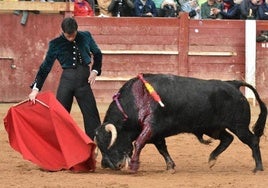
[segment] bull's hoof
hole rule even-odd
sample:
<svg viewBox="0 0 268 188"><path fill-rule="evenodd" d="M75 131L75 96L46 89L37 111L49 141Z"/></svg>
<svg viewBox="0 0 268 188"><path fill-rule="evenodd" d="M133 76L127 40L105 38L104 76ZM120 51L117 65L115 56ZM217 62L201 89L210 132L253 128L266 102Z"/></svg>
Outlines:
<svg viewBox="0 0 268 188"><path fill-rule="evenodd" d="M256 167L253 171L253 173L257 173L259 171L264 171L263 167L261 165L260 167Z"/></svg>
<svg viewBox="0 0 268 188"><path fill-rule="evenodd" d="M129 166L129 170L135 172L137 172L139 168L139 162L133 161L131 161Z"/></svg>
<svg viewBox="0 0 268 188"><path fill-rule="evenodd" d="M167 169L167 172L170 174L175 174L176 172L176 170L171 168L172 169Z"/></svg>
<svg viewBox="0 0 268 188"><path fill-rule="evenodd" d="M209 163L209 167L212 168L216 163L216 159L210 159L208 163Z"/></svg>
<svg viewBox="0 0 268 188"><path fill-rule="evenodd" d="M137 169L136 171L134 170L128 169L126 172L126 173L131 174L136 174L137 173Z"/></svg>
<svg viewBox="0 0 268 188"><path fill-rule="evenodd" d="M167 161L167 166L166 170L172 174L176 172L175 171L174 169L176 165L175 164L173 161L169 161L168 163Z"/></svg>

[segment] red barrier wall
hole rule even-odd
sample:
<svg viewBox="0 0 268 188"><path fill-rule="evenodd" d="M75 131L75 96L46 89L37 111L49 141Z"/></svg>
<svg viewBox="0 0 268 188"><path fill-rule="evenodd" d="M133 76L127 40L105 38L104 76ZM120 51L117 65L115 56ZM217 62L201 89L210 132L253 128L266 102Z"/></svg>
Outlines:
<svg viewBox="0 0 268 188"><path fill-rule="evenodd" d="M125 81L141 72L162 73L170 73L179 75L190 76L208 79L244 79L245 75L245 23L241 20L190 20L184 15L179 18L124 18L76 17L80 30L89 30L93 35L102 50L104 55L103 62L103 71L102 75L98 80L93 89L98 102L110 102L114 93L118 90ZM1 79L0 92L0 102L16 102L25 99L30 91L29 87L45 55L49 40L59 35L61 31L59 26L64 15L58 14L30 14L27 25L25 26L20 25L20 17L12 14L0 14L0 29L1 33L0 44L0 75ZM266 90L268 86L266 82L267 68L266 64L267 50L268 45L264 49L265 43L257 43L257 71L256 86L259 91L262 98L268 98L266 94ZM52 71L46 81L43 90L49 90L56 91L61 69L56 62ZM262 29L268 28L264 22L257 22Z"/></svg>

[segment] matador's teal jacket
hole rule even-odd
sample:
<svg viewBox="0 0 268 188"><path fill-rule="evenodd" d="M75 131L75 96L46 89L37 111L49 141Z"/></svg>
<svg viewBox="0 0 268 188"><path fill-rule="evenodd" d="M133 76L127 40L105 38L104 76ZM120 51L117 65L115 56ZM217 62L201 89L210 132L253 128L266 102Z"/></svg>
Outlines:
<svg viewBox="0 0 268 188"><path fill-rule="evenodd" d="M91 62L91 54L93 55L94 63L91 70L96 70L98 73L98 77L101 73L102 61L102 53L101 51L95 42L90 32L86 31L78 31L75 39L72 43L66 39L63 34L49 42L49 48L47 52L46 56L43 62L40 66L39 70L34 81L31 86L32 89L35 84L35 88L41 89L49 72L50 72L55 61L57 59L61 65L63 69L71 68L75 68L79 62L77 55L77 48L79 49L82 59L84 66L88 66Z"/></svg>

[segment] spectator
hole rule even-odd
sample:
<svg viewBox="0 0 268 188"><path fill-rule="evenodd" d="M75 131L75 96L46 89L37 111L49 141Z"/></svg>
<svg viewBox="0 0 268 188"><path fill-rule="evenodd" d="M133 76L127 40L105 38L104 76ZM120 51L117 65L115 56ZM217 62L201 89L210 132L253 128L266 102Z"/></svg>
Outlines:
<svg viewBox="0 0 268 188"><path fill-rule="evenodd" d="M208 0L202 4L201 7L201 18L204 19L218 19L222 18L221 14L215 15L212 10L214 9L212 8L216 8L220 9L220 4L217 3L216 0Z"/></svg>
<svg viewBox="0 0 268 188"><path fill-rule="evenodd" d="M243 19L257 19L257 13L259 0L243 0L240 4L240 18Z"/></svg>
<svg viewBox="0 0 268 188"><path fill-rule="evenodd" d="M257 17L260 20L268 20L268 0L265 0L258 8ZM259 36L256 37L256 41L259 42L268 42L268 31L261 31Z"/></svg>
<svg viewBox="0 0 268 188"><path fill-rule="evenodd" d="M155 4L157 12L157 16L159 17L163 17L164 16L163 9L162 11L161 7L163 0L153 0Z"/></svg>
<svg viewBox="0 0 268 188"><path fill-rule="evenodd" d="M74 16L94 16L94 12L92 8L86 0L75 0L74 3Z"/></svg>
<svg viewBox="0 0 268 188"><path fill-rule="evenodd" d="M240 19L240 9L238 4L235 4L233 0L223 0L223 1L220 6L220 9L216 8L212 9L213 13L214 14L216 15L221 14L223 19Z"/></svg>
<svg viewBox="0 0 268 188"><path fill-rule="evenodd" d="M161 3L161 7L163 14L164 17L176 17L178 14L178 7L179 7L175 1L173 0L163 0L162 5Z"/></svg>
<svg viewBox="0 0 268 188"><path fill-rule="evenodd" d="M152 0L135 0L134 6L135 10L135 16L142 17L153 17L157 16L157 12L155 4Z"/></svg>
<svg viewBox="0 0 268 188"><path fill-rule="evenodd" d="M108 11L108 6L110 5L111 1L112 0L97 0L99 11L100 15L98 16L103 17L108 17L113 15Z"/></svg>
<svg viewBox="0 0 268 188"><path fill-rule="evenodd" d="M16 15L20 15L22 12L21 22L20 20L21 25L26 25L28 19L29 11L23 10L15 10L13 13Z"/></svg>
<svg viewBox="0 0 268 188"><path fill-rule="evenodd" d="M268 0L265 0L258 8L257 18L261 20L268 20Z"/></svg>
<svg viewBox="0 0 268 188"><path fill-rule="evenodd" d="M109 6L108 7L108 11L113 15L111 16L124 17L129 17L134 16L134 4L133 0L112 0Z"/></svg>
<svg viewBox="0 0 268 188"><path fill-rule="evenodd" d="M85 0L88 2L92 9L95 16L95 0ZM66 0L62 0L60 1L64 1Z"/></svg>
<svg viewBox="0 0 268 188"><path fill-rule="evenodd" d="M34 13L35 14L39 14L40 12L41 11L37 11L33 10L35 11L20 10L15 10L13 13L16 15L20 15L22 12L21 22L20 20L21 25L26 25L28 19L29 13L30 12ZM36 1L34 0L18 0L21 1Z"/></svg>
<svg viewBox="0 0 268 188"><path fill-rule="evenodd" d="M244 0L234 0L234 3L240 5L240 3Z"/></svg>
<svg viewBox="0 0 268 188"><path fill-rule="evenodd" d="M181 8L183 12L187 12L189 13L189 17L193 19L201 19L201 14L200 7L197 0L188 0L190 1L186 1L182 4Z"/></svg>
<svg viewBox="0 0 268 188"><path fill-rule="evenodd" d="M197 0L198 4L201 6L202 4L205 3L207 0ZM181 0L181 1L185 1L185 0ZM187 1L187 0L186 1Z"/></svg>

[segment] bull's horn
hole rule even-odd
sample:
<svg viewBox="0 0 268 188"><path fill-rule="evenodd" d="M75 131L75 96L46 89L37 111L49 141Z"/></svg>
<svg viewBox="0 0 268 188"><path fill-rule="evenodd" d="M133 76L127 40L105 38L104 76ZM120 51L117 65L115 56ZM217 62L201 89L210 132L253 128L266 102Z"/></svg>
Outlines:
<svg viewBox="0 0 268 188"><path fill-rule="evenodd" d="M94 138L94 142L97 146L97 140L95 135Z"/></svg>
<svg viewBox="0 0 268 188"><path fill-rule="evenodd" d="M111 132L111 139L110 143L108 147L108 149L113 145L117 137L117 132L115 126L112 124L108 124L105 126L105 130L108 132Z"/></svg>
<svg viewBox="0 0 268 188"><path fill-rule="evenodd" d="M94 142L96 145L95 152L94 150L95 160L97 158L99 149L97 144L97 140L95 135L94 138Z"/></svg>

